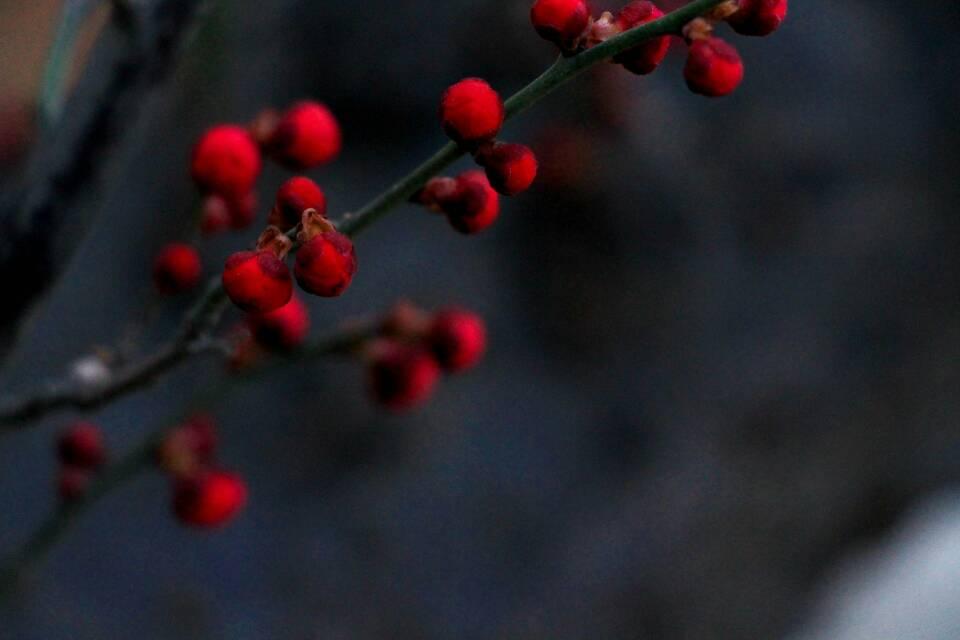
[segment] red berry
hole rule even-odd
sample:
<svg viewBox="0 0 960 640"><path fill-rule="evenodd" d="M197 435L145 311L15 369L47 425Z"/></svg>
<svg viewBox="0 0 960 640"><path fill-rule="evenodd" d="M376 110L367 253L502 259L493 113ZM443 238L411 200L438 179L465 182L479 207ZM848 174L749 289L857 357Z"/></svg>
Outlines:
<svg viewBox="0 0 960 640"><path fill-rule="evenodd" d="M586 0L536 0L531 8L530 17L536 32L543 38L555 44L565 51L570 51L576 48L578 41L588 27L590 16L590 10Z"/></svg>
<svg viewBox="0 0 960 640"><path fill-rule="evenodd" d="M287 265L270 250L236 252L227 259L222 277L224 289L231 300L244 311L265 313L280 308L291 299L293 288L291 276Z"/></svg>
<svg viewBox="0 0 960 640"><path fill-rule="evenodd" d="M465 234L475 234L492 225L499 215L499 194L492 187L483 171L473 170L464 173L456 178L456 187L451 195L438 203L452 226L458 231Z"/></svg>
<svg viewBox="0 0 960 640"><path fill-rule="evenodd" d="M193 416L184 423L171 430L164 438L157 451L158 462L163 469L170 473L183 476L191 474L212 461L217 445L216 424L211 416L202 414Z"/></svg>
<svg viewBox="0 0 960 640"><path fill-rule="evenodd" d="M307 307L295 294L287 304L271 312L262 314L250 314L247 319L250 330L254 338L260 345L270 349L283 350L291 350L299 346L306 338L309 331L310 321Z"/></svg>
<svg viewBox="0 0 960 640"><path fill-rule="evenodd" d="M231 197L227 199L230 227L233 229L244 229L250 226L256 219L258 199L255 191L249 191L241 196L235 197Z"/></svg>
<svg viewBox="0 0 960 640"><path fill-rule="evenodd" d="M327 209L326 197L320 187L312 179L305 177L295 177L286 181L278 190L274 206L268 223L284 229L292 228L301 222L303 212L308 209L315 209L320 216L325 216Z"/></svg>
<svg viewBox="0 0 960 640"><path fill-rule="evenodd" d="M58 442L58 452L59 458L62 463L84 469L94 469L100 467L106 459L106 452L101 429L94 424L87 422L77 422L71 426L60 435Z"/></svg>
<svg viewBox="0 0 960 640"><path fill-rule="evenodd" d="M60 468L57 480L57 492L63 502L73 502L83 497L87 490L91 482L92 477L89 470L71 465L66 465Z"/></svg>
<svg viewBox="0 0 960 640"><path fill-rule="evenodd" d="M430 347L439 364L448 372L458 372L471 368L479 362L486 348L486 329L484 321L478 315L463 309L452 308L439 311L435 314L428 337Z"/></svg>
<svg viewBox="0 0 960 640"><path fill-rule="evenodd" d="M230 472L218 470L206 470L185 478L178 478L174 481L173 510L177 518L185 524L203 528L212 528L225 524L238 514L247 501L247 486L239 475Z"/></svg>
<svg viewBox="0 0 960 640"><path fill-rule="evenodd" d="M297 253L294 270L297 281L301 288L309 293L324 297L335 297L340 295L348 288L357 269L357 263L353 244L347 236L335 231L327 231L317 235L303 244Z"/></svg>
<svg viewBox="0 0 960 640"><path fill-rule="evenodd" d="M726 20L736 32L742 35L755 36L765 36L777 30L786 17L788 0L739 0L739 9Z"/></svg>
<svg viewBox="0 0 960 640"><path fill-rule="evenodd" d="M201 231L204 235L212 235L227 230L231 225L231 215L229 202L223 197L217 194L210 194L204 198L202 206L201 219L200 225Z"/></svg>
<svg viewBox="0 0 960 640"><path fill-rule="evenodd" d="M497 142L477 154L477 162L485 168L487 177L490 184L497 192L509 196L515 195L528 189L536 177L538 165L536 157L530 148L522 144Z"/></svg>
<svg viewBox="0 0 960 640"><path fill-rule="evenodd" d="M504 106L498 93L484 80L477 78L468 78L458 82L447 89L441 98L440 117L444 130L449 137L458 143L467 145L474 144L494 138L502 126L505 115Z"/></svg>
<svg viewBox="0 0 960 640"><path fill-rule="evenodd" d="M229 228L238 229L243 229L250 226L256 218L257 197L255 192L251 191L241 196L225 196L217 194L211 194L204 198L201 221L201 232L205 235L213 235Z"/></svg>
<svg viewBox="0 0 960 640"><path fill-rule="evenodd" d="M275 160L291 170L304 170L329 163L340 153L342 141L340 126L334 115L324 104L313 101L302 101L292 106L280 119L267 144L268 151Z"/></svg>
<svg viewBox="0 0 960 640"><path fill-rule="evenodd" d="M193 150L191 169L193 179L203 191L216 193L227 196L239 197L251 191L261 169L261 159L259 150L251 137L244 128L233 125L219 125L210 129L203 134Z"/></svg>
<svg viewBox="0 0 960 640"><path fill-rule="evenodd" d="M743 79L744 71L742 60L734 47L717 37L709 37L696 40L690 45L684 75L688 86L694 93L711 97L725 96L733 92Z"/></svg>
<svg viewBox="0 0 960 640"><path fill-rule="evenodd" d="M375 400L387 408L397 411L413 408L427 400L431 394L439 377L440 369L432 354L424 348L384 339L376 345L369 372L370 389Z"/></svg>
<svg viewBox="0 0 960 640"><path fill-rule="evenodd" d="M176 294L192 289L199 283L202 273L202 266L199 254L193 246L183 243L171 243L162 248L156 259L153 273L155 286L162 294Z"/></svg>
<svg viewBox="0 0 960 640"><path fill-rule="evenodd" d="M630 72L640 75L650 74L664 59L669 49L670 41L669 36L661 36L649 40L618 55L612 59ZM616 20L621 30L625 31L661 18L664 14L658 7L651 2L644 0L639 0L628 3L618 14Z"/></svg>

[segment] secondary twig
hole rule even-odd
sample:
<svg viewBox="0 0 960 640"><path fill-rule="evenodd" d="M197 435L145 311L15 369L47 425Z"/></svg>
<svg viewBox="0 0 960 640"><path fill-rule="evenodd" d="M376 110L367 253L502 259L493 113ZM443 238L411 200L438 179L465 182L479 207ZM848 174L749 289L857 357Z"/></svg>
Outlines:
<svg viewBox="0 0 960 640"><path fill-rule="evenodd" d="M220 312L206 316L208 310L221 309L226 297L217 279L210 286L185 323L185 329L181 336L141 361L133 364L108 385L94 391L77 388L56 388L0 407L0 427L8 431L18 422L65 407L92 408L144 386L188 356L191 344L215 324ZM657 20L634 28L574 56L560 58L542 74L507 100L505 104L507 119L518 115L555 90L587 69L647 40L669 34L678 34L687 23L725 0L696 0ZM346 214L336 222L337 229L348 235L355 236L397 207L407 202L426 182L464 155L467 151L449 142L429 158L356 212Z"/></svg>
<svg viewBox="0 0 960 640"><path fill-rule="evenodd" d="M124 485L152 466L154 459L154 451L167 429L177 422L174 417L144 438L143 442L99 474L81 499L61 507L37 528L33 532L19 550L9 556L0 568L0 598L7 594L16 584L23 571L41 560L64 536L73 524L103 497ZM219 380L216 384L202 392L187 408L193 410L209 405L236 387L236 381L250 381L293 362L304 363L323 357L348 353L375 333L375 324L368 321L350 323L326 337L316 340L290 356L279 356L260 365L229 378Z"/></svg>

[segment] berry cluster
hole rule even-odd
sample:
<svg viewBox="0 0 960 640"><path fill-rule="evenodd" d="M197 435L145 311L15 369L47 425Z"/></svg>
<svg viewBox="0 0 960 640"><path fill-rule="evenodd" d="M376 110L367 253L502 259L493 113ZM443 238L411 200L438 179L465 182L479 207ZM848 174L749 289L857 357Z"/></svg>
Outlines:
<svg viewBox="0 0 960 640"><path fill-rule="evenodd" d="M230 228L239 229L248 227L255 219L257 202L255 186L262 167L262 156L266 155L285 168L296 171L305 171L331 162L340 152L342 141L340 127L332 112L323 104L313 101L300 101L281 114L271 109L262 111L248 127L232 124L220 124L205 131L194 147L191 163L191 175L205 197L202 209L201 230L209 235Z"/></svg>
<svg viewBox="0 0 960 640"><path fill-rule="evenodd" d="M364 353L367 361L370 392L375 401L390 410L401 411L418 406L430 397L442 372L453 374L464 371L476 365L481 359L486 349L486 327L481 317L467 310L455 307L446 308L430 314L407 302L400 302L390 311L380 324L378 336L367 344Z"/></svg>
<svg viewBox="0 0 960 640"><path fill-rule="evenodd" d="M683 76L691 91L704 96L717 97L731 94L742 81L744 73L743 63L736 49L725 41L713 35L716 24L725 20L739 35L764 36L778 29L787 14L787 0L729 0L718 6L706 16L692 21L682 32L689 50ZM531 20L538 34L557 45L565 55L570 55L603 42L619 34L663 17L664 13L654 3L647 0L633 0L615 14L606 12L596 19L591 16L587 0L536 0L531 10ZM614 57L613 62L638 75L645 75L654 71L664 59L670 46L670 36L661 36L649 40Z"/></svg>
<svg viewBox="0 0 960 640"><path fill-rule="evenodd" d="M204 415L197 415L169 431L156 449L156 458L158 466L172 477L172 510L177 519L186 525L202 528L211 528L226 524L240 512L247 500L247 487L241 476L218 467L215 462L217 439L215 423L211 417Z"/></svg>
<svg viewBox="0 0 960 640"><path fill-rule="evenodd" d="M193 147L190 164L192 177L203 195L199 228L204 235L251 226L257 217L257 198L255 188L265 156L288 169L308 170L330 162L339 154L342 142L339 124L329 109L317 101L300 101L281 114L269 108L259 114L250 125L218 124L204 132ZM327 201L322 189L310 178L299 176L290 179L280 187L268 219L268 226L255 251L237 253L228 259L223 281L231 298L244 310L263 313L277 309L289 301L292 293L292 279L283 259L293 246L282 237L281 230L292 236L298 233L305 250L296 267L297 280L306 291L324 296L338 295L346 289L355 270L352 244L325 220ZM154 263L154 283L160 293L171 296L197 287L203 274L199 251L190 244L175 241L162 248ZM304 212L310 211L310 226L301 226Z"/></svg>
<svg viewBox="0 0 960 640"><path fill-rule="evenodd" d="M455 177L434 177L412 199L433 211L445 214L453 229L465 234L474 234L492 225L499 215L499 195L513 196L526 191L536 178L538 164L534 153L525 145L495 140L505 119L504 104L497 92L484 79L466 78L449 87L441 97L440 114L441 124L446 134L455 142L470 153L483 171L475 170L467 171Z"/></svg>
<svg viewBox="0 0 960 640"><path fill-rule="evenodd" d="M292 300L294 275L302 290L315 295L329 297L339 296L347 289L356 270L356 261L352 241L337 231L326 217L327 201L323 190L309 177L295 176L280 186L267 220L268 225L260 237L254 250L237 252L227 259L222 276L225 292L238 307L250 313L265 314L278 310ZM191 174L204 195L200 230L207 234L230 228L248 227L256 218L256 197L254 189L265 155L288 169L307 170L332 161L340 152L342 140L339 126L329 108L317 102L303 100L281 114L269 109L264 111L246 128L231 124L217 125L204 132L194 147L191 162ZM196 286L200 281L202 266L197 249L185 243L172 243L162 249L155 262L154 278L157 289L164 294L180 293ZM292 275L284 259L293 249L298 249Z"/></svg>
<svg viewBox="0 0 960 640"><path fill-rule="evenodd" d="M60 434L57 443L57 452L60 465L57 484L58 494L64 503L76 501L84 495L95 474L103 465L107 457L102 431L97 425L87 422L76 422Z"/></svg>

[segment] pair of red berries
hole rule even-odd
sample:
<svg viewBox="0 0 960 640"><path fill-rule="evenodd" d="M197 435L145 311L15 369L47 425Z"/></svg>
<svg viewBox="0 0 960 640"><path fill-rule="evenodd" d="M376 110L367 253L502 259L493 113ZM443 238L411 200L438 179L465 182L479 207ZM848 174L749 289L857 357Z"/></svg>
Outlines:
<svg viewBox="0 0 960 640"><path fill-rule="evenodd" d="M393 411L407 410L422 404L431 396L442 372L459 373L477 365L486 350L487 336L485 324L479 316L464 309L453 307L440 310L433 314L428 314L408 303L399 303L388 315L381 325L380 336L369 345L366 351L369 362L369 388L375 401Z"/></svg>
<svg viewBox="0 0 960 640"><path fill-rule="evenodd" d="M215 126L205 132L194 147L191 162L191 173L197 185L208 196L204 203L202 229L209 234L230 227L243 228L251 224L255 216L256 201L254 187L262 167L261 151L288 169L302 171L329 163L339 154L342 144L340 127L334 115L324 104L313 101L303 101L294 105L281 115L269 110L263 113L247 128L238 125L224 124Z"/></svg>
<svg viewBox="0 0 960 640"><path fill-rule="evenodd" d="M93 423L80 421L73 424L62 433L57 442L57 451L60 467L57 484L59 497L66 503L80 499L85 493L94 476L106 461L107 453L101 429Z"/></svg>
<svg viewBox="0 0 960 640"><path fill-rule="evenodd" d="M171 507L176 519L187 525L202 528L214 528L228 523L241 511L247 500L248 491L243 478L237 474L218 467L215 463L217 443L216 427L212 418L205 415L197 415L171 430L160 443L156 452L157 462L161 469L169 473L172 479L172 498Z"/></svg>
<svg viewBox="0 0 960 640"><path fill-rule="evenodd" d="M277 236L279 227L269 227L255 250L238 252L227 258L222 275L223 286L228 296L238 307L247 312L265 314L279 309L291 301L293 294L293 278L284 260L290 248L287 243L275 241L286 236ZM295 256L294 275L300 288L309 293L323 297L336 297L342 295L351 283L358 266L353 243L347 236L336 231L332 224L314 209L308 209L302 213L304 221L299 236L302 243Z"/></svg>
<svg viewBox="0 0 960 640"><path fill-rule="evenodd" d="M644 0L631 1L616 16L605 14L598 20L593 20L587 0L536 0L531 9L531 20L538 34L557 45L566 53L571 54L584 47L589 47L625 31L661 18L665 14L651 2ZM712 27L708 29L685 33L690 47L683 75L688 86L694 93L715 97L729 94L741 83L744 74L743 63L736 49L721 39L713 36ZM786 17L788 0L728 0L713 12L728 22L735 31L743 35L763 36L775 31ZM622 65L629 71L642 75L650 73L664 60L669 46L669 37L661 36L647 41L615 57L614 62Z"/></svg>
<svg viewBox="0 0 960 640"><path fill-rule="evenodd" d="M462 233L469 234L477 233L493 224L499 215L499 194L513 196L527 190L536 178L538 163L531 149L522 144L502 142L495 139L502 127L505 117L505 109L501 96L485 81L478 78L466 78L449 87L441 97L440 112L441 124L446 134L459 145L470 152L477 163L484 171L468 171L454 178L440 177L432 179L413 199L435 211L444 213L453 227Z"/></svg>

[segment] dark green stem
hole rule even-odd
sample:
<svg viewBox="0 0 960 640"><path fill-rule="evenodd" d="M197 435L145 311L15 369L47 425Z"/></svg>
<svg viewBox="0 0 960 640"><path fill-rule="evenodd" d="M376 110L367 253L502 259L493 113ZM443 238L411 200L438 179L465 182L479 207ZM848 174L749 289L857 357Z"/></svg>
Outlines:
<svg viewBox="0 0 960 640"><path fill-rule="evenodd" d="M640 26L618 35L600 44L569 57L561 57L542 74L505 101L506 116L508 120L526 110L559 87L594 65L607 60L649 39L670 34L679 34L683 27L692 20L702 15L726 0L697 0L655 21ZM336 224L339 230L347 235L354 236L398 206L406 202L432 178L468 152L453 143L448 143L433 155L396 183L354 213L345 214Z"/></svg>

